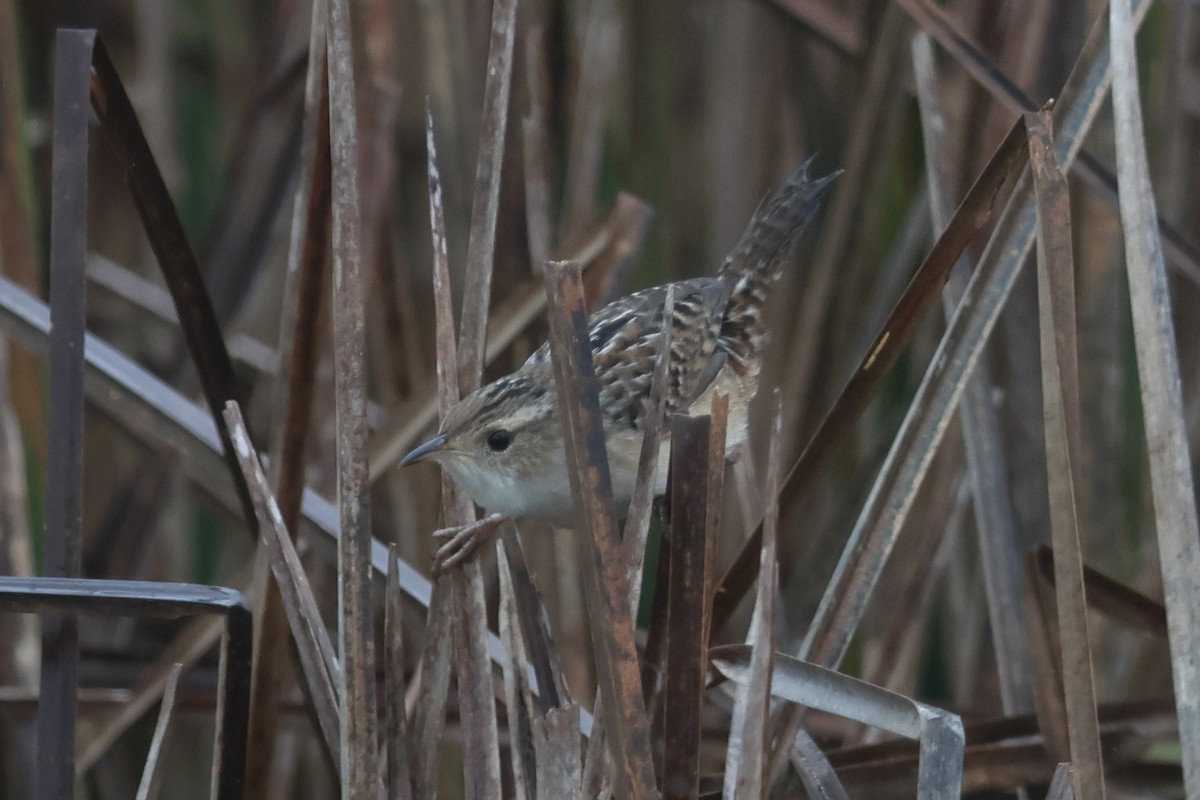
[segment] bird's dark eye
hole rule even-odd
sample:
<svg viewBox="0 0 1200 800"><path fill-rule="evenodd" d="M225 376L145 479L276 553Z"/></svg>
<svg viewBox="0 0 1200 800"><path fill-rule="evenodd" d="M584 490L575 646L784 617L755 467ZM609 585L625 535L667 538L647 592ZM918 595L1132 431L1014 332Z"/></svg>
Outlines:
<svg viewBox="0 0 1200 800"><path fill-rule="evenodd" d="M507 449L511 444L513 437L512 433L506 429L498 429L491 432L488 436L486 441L489 448L495 452L501 452Z"/></svg>

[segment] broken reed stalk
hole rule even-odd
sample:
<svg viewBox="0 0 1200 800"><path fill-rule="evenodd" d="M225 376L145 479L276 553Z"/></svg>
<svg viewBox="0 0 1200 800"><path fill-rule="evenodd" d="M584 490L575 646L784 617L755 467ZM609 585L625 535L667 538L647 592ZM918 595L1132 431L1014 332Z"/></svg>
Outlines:
<svg viewBox="0 0 1200 800"><path fill-rule="evenodd" d="M334 762L338 764L339 732L339 702L336 686L341 683L340 667L335 658L333 645L326 630L314 595L282 515L282 511L271 490L237 403L231 401L226 408L225 416L237 457L250 488L259 522L260 535L281 601L283 611L298 653L302 676L325 744Z"/></svg>
<svg viewBox="0 0 1200 800"><path fill-rule="evenodd" d="M427 614L425 643L421 659L420 677L422 689L414 724L416 795L420 798L435 797L437 789L437 743L441 738L445 720L445 706L449 690L452 616L450 611L447 580L439 580L434 583ZM426 118L427 172L430 219L437 352L436 363L438 406L443 415L458 397L457 358L455 350L443 195L431 112L427 102ZM455 488L444 473L441 477L443 516L448 522L456 507Z"/></svg>
<svg viewBox="0 0 1200 800"><path fill-rule="evenodd" d="M656 794L656 779L651 759L649 725L642 697L639 665L632 618L628 605L628 586L616 527L610 478L587 328L587 316L579 267L571 262L550 262L543 268L549 302L550 345L576 517L576 528L586 543L583 578L604 714L603 720L614 767L613 788L617 797L648 798Z"/></svg>
<svg viewBox="0 0 1200 800"><path fill-rule="evenodd" d="M333 265L333 324L338 492L340 515L338 550L338 601L341 735L340 746L342 796L348 800L374 800L380 776L378 769L374 645L372 624L370 530L367 455L367 388L365 362L365 289L360 250L360 218L355 95L349 0L329 0L328 57L332 173L331 218Z"/></svg>
<svg viewBox="0 0 1200 800"><path fill-rule="evenodd" d="M1068 183L1054 155L1050 113L1025 114L1036 203L1037 229L1037 268L1047 470L1051 531L1055 554L1055 582L1064 691L1073 780L1077 796L1104 799L1105 791L1090 643L1087 622L1082 555L1079 537L1079 492L1085 484L1078 378L1074 269Z"/></svg>
<svg viewBox="0 0 1200 800"><path fill-rule="evenodd" d="M670 482L671 520L670 568L667 597L669 626L664 683L662 794L665 800L684 800L698 796L699 756L707 658L710 559L721 503L720 486L724 465L724 431L716 429L713 417L674 415L672 419ZM722 424L727 413L728 399L723 395L713 403L723 407ZM716 439L720 440L719 452L713 447Z"/></svg>

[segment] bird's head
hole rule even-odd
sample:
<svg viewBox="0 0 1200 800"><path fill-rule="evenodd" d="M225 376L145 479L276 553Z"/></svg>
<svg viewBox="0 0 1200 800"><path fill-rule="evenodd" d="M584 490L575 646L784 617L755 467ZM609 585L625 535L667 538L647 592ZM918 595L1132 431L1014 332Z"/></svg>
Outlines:
<svg viewBox="0 0 1200 800"><path fill-rule="evenodd" d="M434 460L445 469L475 502L489 511L516 517L536 514L538 507L549 499L543 496L551 485L556 488L565 481L565 459L553 377L548 363L529 365L470 394L450 409L443 421L438 435L409 452L400 462L403 466L426 460Z"/></svg>

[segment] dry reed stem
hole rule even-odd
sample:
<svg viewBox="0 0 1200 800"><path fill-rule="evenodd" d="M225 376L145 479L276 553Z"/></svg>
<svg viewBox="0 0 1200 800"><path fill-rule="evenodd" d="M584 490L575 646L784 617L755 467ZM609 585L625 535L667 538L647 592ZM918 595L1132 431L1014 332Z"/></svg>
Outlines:
<svg viewBox="0 0 1200 800"><path fill-rule="evenodd" d="M1197 517L1195 483L1184 415L1179 361L1155 200L1150 182L1142 117L1136 53L1137 12L1127 0L1112 0L1109 5L1110 43L1113 66L1113 97L1121 213L1132 315L1159 554L1167 616L1185 789L1189 797L1200 796L1200 661L1200 524Z"/></svg>
<svg viewBox="0 0 1200 800"><path fill-rule="evenodd" d="M315 598L276 499L271 491L238 405L231 401L226 408L225 417L241 468L246 477L258 517L260 535L280 597L285 617L298 651L302 675L327 749L336 763L339 748L339 704L336 686L340 684L341 668L335 657L333 645L326 630Z"/></svg>
<svg viewBox="0 0 1200 800"><path fill-rule="evenodd" d="M162 746L173 715L178 680L182 672L182 664L175 663L170 673L164 690L159 713L135 798L135 800L155 800L159 795L162 779Z"/></svg>
<svg viewBox="0 0 1200 800"><path fill-rule="evenodd" d="M584 558L584 581L600 691L603 696L604 723L614 766L614 792L621 797L639 798L656 796L654 768L650 760L650 734L641 688L632 617L627 602L629 590L615 524L611 486L598 402L598 389L592 367L581 278L577 264L568 262L546 265L545 278L549 297L550 345L563 424L568 468L575 503L576 527L587 543L588 554Z"/></svg>
<svg viewBox="0 0 1200 800"><path fill-rule="evenodd" d="M1074 274L1069 197L1066 178L1055 159L1049 111L1026 115L1037 215L1037 266L1048 489L1051 529L1055 552L1055 583L1072 773L1076 795L1103 800L1105 791L1092 660L1087 621L1079 527L1078 491L1085 483L1079 401Z"/></svg>

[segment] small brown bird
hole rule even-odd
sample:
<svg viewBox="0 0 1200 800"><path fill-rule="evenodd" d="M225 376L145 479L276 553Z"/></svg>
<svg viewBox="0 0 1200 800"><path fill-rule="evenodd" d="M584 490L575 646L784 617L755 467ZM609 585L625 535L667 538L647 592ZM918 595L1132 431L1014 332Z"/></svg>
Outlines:
<svg viewBox="0 0 1200 800"><path fill-rule="evenodd" d="M749 407L758 387L765 335L760 311L770 285L776 280L837 172L815 181L809 178L810 159L761 205L716 276L675 282L665 413L707 413L716 391L729 396L727 455L747 437ZM427 459L436 460L475 501L489 512L564 525L573 523L573 506L554 379L548 343L535 352L520 369L466 396L448 412L437 436L408 453L400 463L406 465ZM606 305L590 317L590 338L616 508L623 512L632 497L654 370L660 348L667 285L640 291ZM664 435L655 492L662 495L666 482L668 432Z"/></svg>

